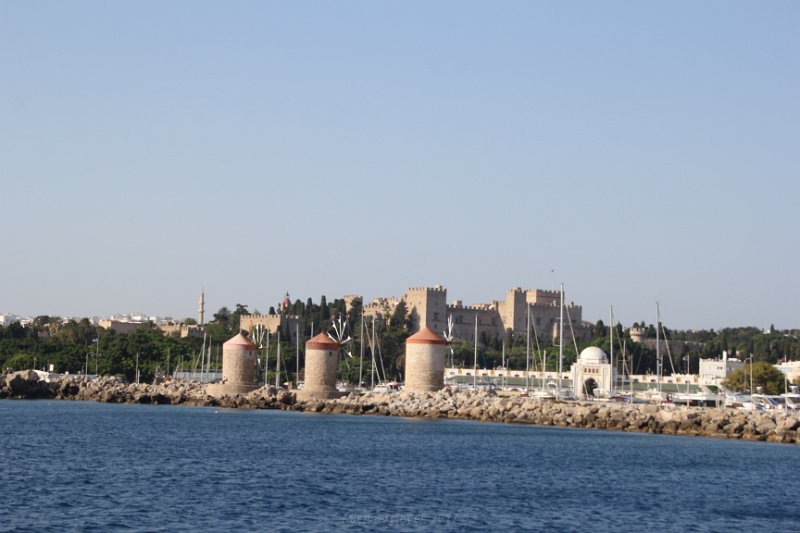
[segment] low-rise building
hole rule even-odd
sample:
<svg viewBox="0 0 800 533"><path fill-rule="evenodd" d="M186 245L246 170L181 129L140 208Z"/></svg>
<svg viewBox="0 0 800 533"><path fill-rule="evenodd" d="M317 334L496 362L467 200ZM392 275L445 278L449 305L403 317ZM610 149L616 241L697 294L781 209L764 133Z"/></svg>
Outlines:
<svg viewBox="0 0 800 533"><path fill-rule="evenodd" d="M202 337L204 332L203 328L195 324L171 323L168 323L157 326L165 335L176 335L181 338L192 337Z"/></svg>
<svg viewBox="0 0 800 533"><path fill-rule="evenodd" d="M699 364L699 375L701 384L708 385L719 385L733 372L739 369L744 365L744 361L734 358L727 358L727 352L723 352L722 358L710 359L700 359Z"/></svg>
<svg viewBox="0 0 800 533"><path fill-rule="evenodd" d="M776 365L774 367L784 374L789 382L793 384L800 384L800 361L785 361L781 363Z"/></svg>
<svg viewBox="0 0 800 533"><path fill-rule="evenodd" d="M123 321L111 319L102 319L97 323L101 328L113 330L116 334L125 334L133 332L145 325L148 322L136 321Z"/></svg>

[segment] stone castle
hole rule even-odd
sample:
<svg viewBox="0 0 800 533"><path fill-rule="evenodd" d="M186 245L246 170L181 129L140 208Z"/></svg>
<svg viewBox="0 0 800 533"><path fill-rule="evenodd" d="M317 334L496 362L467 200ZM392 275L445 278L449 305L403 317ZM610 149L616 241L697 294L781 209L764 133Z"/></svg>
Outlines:
<svg viewBox="0 0 800 533"><path fill-rule="evenodd" d="M303 324L302 317L294 315L289 315L287 311L290 305L290 298L287 292L284 299L279 305L279 314L258 314L242 315L240 318L240 329L252 334L255 328L259 326L263 327L265 332L271 335L280 333L281 338L293 344L298 342L298 334L302 335Z"/></svg>
<svg viewBox="0 0 800 533"><path fill-rule="evenodd" d="M509 329L516 336L524 336L527 320L526 309L530 312L531 333L544 342L558 341L560 317L560 291L515 288L508 290L504 300L466 306L460 299L447 304L447 289L440 285L432 287L409 288L401 298L391 297L378 297L367 303L363 303L363 297L350 294L343 297L348 314L356 301L362 303L363 316L387 319L392 315L400 302L404 302L409 314L412 333L428 328L440 334L448 330L448 317L453 316L453 338L470 342L474 342L476 322L478 337L504 336ZM296 342L297 325L302 329L302 317L287 314L289 299L288 293L280 307L280 313L273 315L244 315L240 317L240 328L251 333L258 324L271 334L281 332L281 337L292 343ZM582 307L571 302L564 302L565 336L571 338L569 331L570 323L577 339L582 339L589 335L592 325L582 321Z"/></svg>
<svg viewBox="0 0 800 533"><path fill-rule="evenodd" d="M389 317L402 300L406 305L412 325L412 332L427 327L437 332L446 332L448 316L453 316L453 337L465 341L474 341L476 320L478 336L502 336L509 329L516 335L525 335L527 319L526 308L530 311L531 333L543 341L550 342L558 340L560 316L560 293L556 291L514 288L507 291L505 300L486 304L466 305L460 300L454 300L452 304L447 304L447 290L439 284L433 287L409 288L402 298L380 297L363 306L363 312L365 317ZM565 332L567 336L570 322L577 338L584 338L590 330L591 324L583 323L581 306L564 302ZM357 297L347 296L352 299Z"/></svg>

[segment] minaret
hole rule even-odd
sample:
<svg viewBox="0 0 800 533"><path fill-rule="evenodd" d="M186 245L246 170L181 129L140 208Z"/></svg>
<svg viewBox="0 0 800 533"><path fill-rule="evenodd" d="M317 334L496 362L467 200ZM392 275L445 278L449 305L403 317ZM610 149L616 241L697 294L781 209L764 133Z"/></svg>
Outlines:
<svg viewBox="0 0 800 533"><path fill-rule="evenodd" d="M204 289L201 289L201 293L199 301L198 314L198 323L201 327L204 323L204 305L205 301L204 296Z"/></svg>

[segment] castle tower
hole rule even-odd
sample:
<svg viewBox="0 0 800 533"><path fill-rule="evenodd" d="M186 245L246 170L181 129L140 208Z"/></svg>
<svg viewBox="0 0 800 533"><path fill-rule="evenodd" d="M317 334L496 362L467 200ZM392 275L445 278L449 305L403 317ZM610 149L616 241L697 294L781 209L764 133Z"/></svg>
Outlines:
<svg viewBox="0 0 800 533"><path fill-rule="evenodd" d="M629 334L633 343L641 343L645 340L647 331L647 327L630 327Z"/></svg>
<svg viewBox="0 0 800 533"><path fill-rule="evenodd" d="M198 314L198 325L201 326L204 324L204 305L205 301L204 296L204 289L201 289L201 293L199 301Z"/></svg>
<svg viewBox="0 0 800 533"><path fill-rule="evenodd" d="M245 336L240 333L223 344L222 367L222 383L209 385L207 391L209 395L217 397L236 394L245 394L257 388L256 375L257 347Z"/></svg>
<svg viewBox="0 0 800 533"><path fill-rule="evenodd" d="M322 399L338 398L340 394L336 388L336 379L340 345L323 332L306 342L305 363L305 374L304 387L297 394L298 400Z"/></svg>
<svg viewBox="0 0 800 533"><path fill-rule="evenodd" d="M433 287L427 287L409 288L403 298L407 306L412 324L412 331L417 331L425 327L428 327L436 331L443 331L446 327L447 320L446 289L440 285L436 285Z"/></svg>
<svg viewBox="0 0 800 533"><path fill-rule="evenodd" d="M526 300L526 292L518 287L507 291L505 300L498 303L498 309L504 330L511 329L516 333L525 331L527 319Z"/></svg>
<svg viewBox="0 0 800 533"><path fill-rule="evenodd" d="M447 342L430 328L425 327L417 333L410 337L406 341L405 370L405 381L404 390L416 392L429 392L441 390L444 384L444 370Z"/></svg>

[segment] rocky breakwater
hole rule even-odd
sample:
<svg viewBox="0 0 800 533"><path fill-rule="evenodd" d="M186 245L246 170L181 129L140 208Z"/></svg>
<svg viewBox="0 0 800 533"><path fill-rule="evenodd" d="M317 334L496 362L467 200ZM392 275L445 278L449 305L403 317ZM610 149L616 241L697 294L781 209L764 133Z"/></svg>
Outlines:
<svg viewBox="0 0 800 533"><path fill-rule="evenodd" d="M457 419L504 423L598 429L678 435L701 436L800 444L800 414L781 411L759 411L747 412L728 409L699 408L634 404L579 402L564 402L498 395L492 391L454 391L447 389L433 393L352 394L338 399L298 401L293 392L264 387L246 394L215 398L206 394L206 385L194 382L172 382L156 385L126 383L114 377L103 377L91 380L78 376L67 376L50 381L41 380L35 371L0 374L0 398L42 398L122 403L190 405L253 409L279 409L312 412L442 419Z"/></svg>
<svg viewBox="0 0 800 533"><path fill-rule="evenodd" d="M500 396L490 391L458 391L443 390L435 393L366 394L362 396L350 395L336 400L299 402L287 407L291 409L325 413L365 414L409 417L459 419L505 423L531 424L549 426L600 429L661 434L701 436L800 444L800 415L784 411L762 412L748 412L719 408L701 408L632 404L581 402L563 402L517 397Z"/></svg>
<svg viewBox="0 0 800 533"><path fill-rule="evenodd" d="M205 384L182 381L167 382L156 385L146 384L127 383L115 377L105 376L95 379L89 379L79 375L65 376L48 381L43 380L36 372L29 370L0 375L0 398L23 399L48 399L93 401L109 403L163 404L199 406L216 406L226 408L249 408L254 409L287 408L294 403L294 394L269 387L258 389L246 395L235 395L215 398L207 394Z"/></svg>

